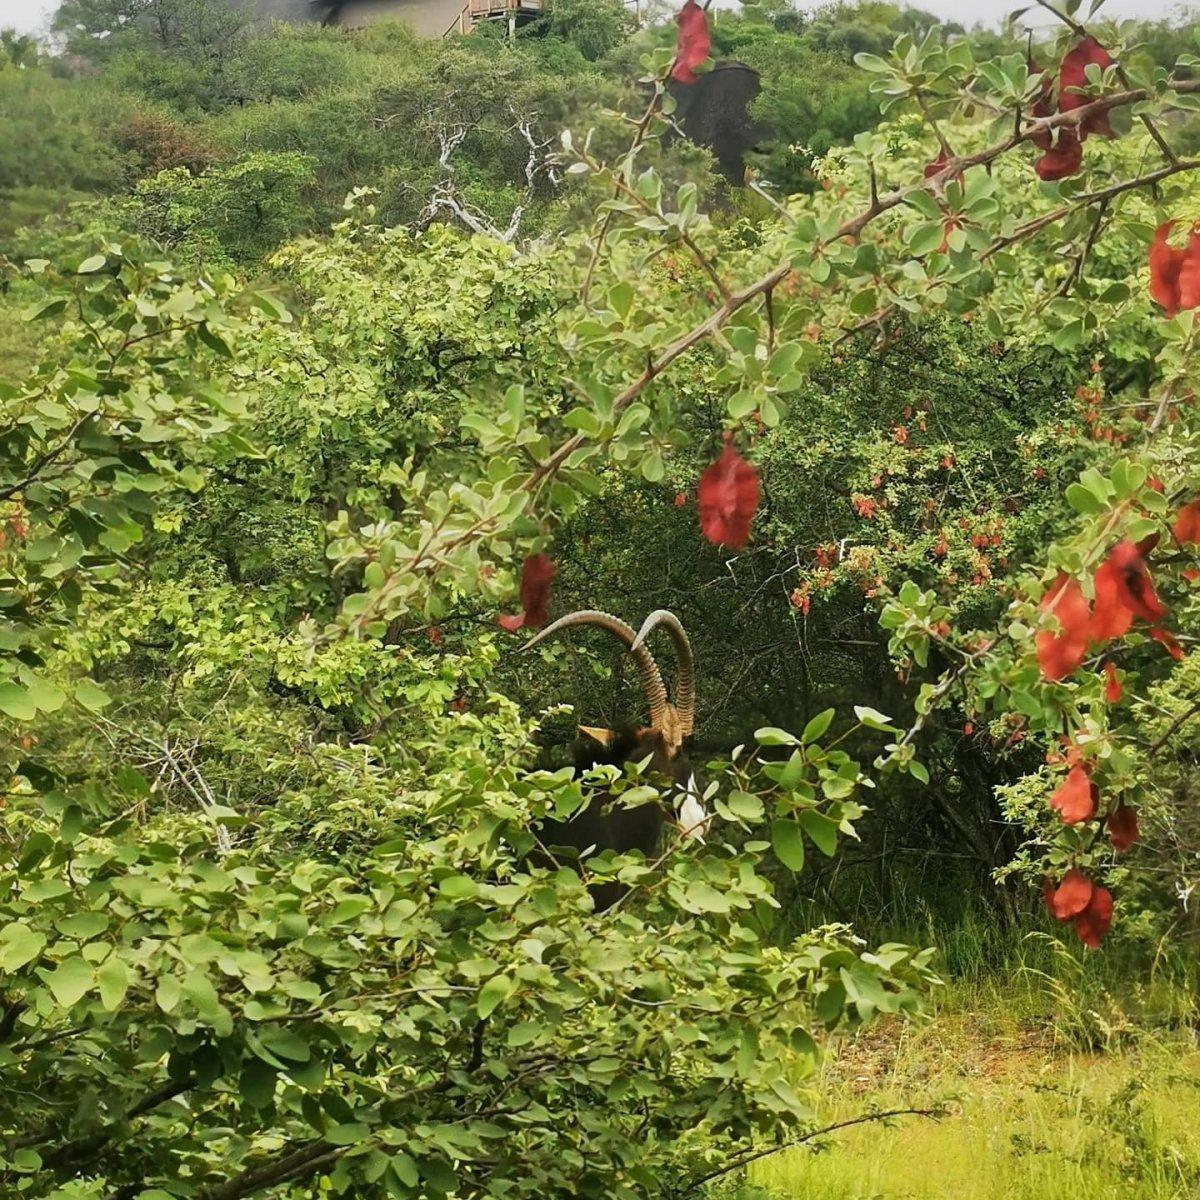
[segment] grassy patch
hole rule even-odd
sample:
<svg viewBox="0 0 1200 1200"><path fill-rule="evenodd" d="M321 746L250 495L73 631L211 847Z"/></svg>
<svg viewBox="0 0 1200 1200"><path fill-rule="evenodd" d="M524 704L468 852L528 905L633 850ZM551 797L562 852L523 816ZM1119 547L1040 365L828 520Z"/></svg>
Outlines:
<svg viewBox="0 0 1200 1200"><path fill-rule="evenodd" d="M1107 1050L1078 1050L1073 1030L1060 1028L1044 1002L1056 1003L1055 992L1035 980L1016 984L1007 1000L997 987L986 993L956 986L945 994L932 1021L918 1027L892 1021L845 1041L827 1063L817 1091L826 1098L821 1123L830 1123L868 1111L948 1103L948 1114L938 1122L915 1118L845 1129L820 1147L785 1150L751 1165L745 1179L725 1192L742 1200L763 1197L803 1200L1005 1200L1189 1200L1200 1195L1200 1053L1193 1035L1182 1029L1119 1036Z"/></svg>

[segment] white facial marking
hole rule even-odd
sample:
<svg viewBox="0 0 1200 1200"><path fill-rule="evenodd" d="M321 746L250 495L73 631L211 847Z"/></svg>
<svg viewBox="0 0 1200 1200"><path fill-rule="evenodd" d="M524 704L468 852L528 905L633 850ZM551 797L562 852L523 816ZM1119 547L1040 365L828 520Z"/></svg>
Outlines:
<svg viewBox="0 0 1200 1200"><path fill-rule="evenodd" d="M683 835L703 842L704 836L708 831L712 818L701 801L694 774L689 777L682 801L677 805L677 816Z"/></svg>

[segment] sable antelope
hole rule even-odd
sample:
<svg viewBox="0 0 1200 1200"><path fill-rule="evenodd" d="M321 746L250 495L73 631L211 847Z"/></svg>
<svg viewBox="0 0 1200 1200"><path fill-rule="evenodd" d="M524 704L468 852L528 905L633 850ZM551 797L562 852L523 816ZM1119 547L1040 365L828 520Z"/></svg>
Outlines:
<svg viewBox="0 0 1200 1200"><path fill-rule="evenodd" d="M683 744L694 726L695 685L694 662L689 640L678 618L668 610L653 611L637 633L621 619L600 610L578 610L558 619L526 644L525 651L567 628L594 625L616 635L634 659L649 710L649 725L614 729L580 726L574 753L576 774L581 774L598 765L648 761L650 774L670 779L673 805L679 826L688 836L701 837L707 828L707 818ZM664 824L664 811L656 803L629 809L618 804L606 806L598 796L589 806L567 821L545 821L542 840L548 845L571 847L580 854L610 850L621 853L636 849L650 856L659 844ZM678 667L676 703L671 702L660 671L645 641L659 625L665 628L674 643ZM597 909L609 907L620 893L620 886L605 884L594 889Z"/></svg>

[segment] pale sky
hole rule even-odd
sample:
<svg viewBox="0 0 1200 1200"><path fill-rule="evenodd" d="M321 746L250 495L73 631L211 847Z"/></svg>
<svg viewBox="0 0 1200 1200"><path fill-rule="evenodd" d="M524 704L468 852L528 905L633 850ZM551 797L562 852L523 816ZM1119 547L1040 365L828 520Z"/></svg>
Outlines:
<svg viewBox="0 0 1200 1200"><path fill-rule="evenodd" d="M968 26L977 23L997 23L1008 13L1021 6L1022 0L916 0L917 6L944 19L954 20ZM1183 12L1200 19L1200 0L1106 0L1098 15L1119 18L1139 17L1154 18ZM15 28L23 32L43 32L47 29L50 16L57 6L58 0L0 0L0 27ZM729 0L721 6L735 6Z"/></svg>

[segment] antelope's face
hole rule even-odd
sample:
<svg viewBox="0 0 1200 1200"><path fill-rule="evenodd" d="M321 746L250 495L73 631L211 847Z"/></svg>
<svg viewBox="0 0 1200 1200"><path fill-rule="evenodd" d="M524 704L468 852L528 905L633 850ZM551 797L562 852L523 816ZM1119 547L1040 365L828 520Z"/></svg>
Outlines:
<svg viewBox="0 0 1200 1200"><path fill-rule="evenodd" d="M694 773L687 756L680 750L670 755L661 733L649 727L613 730L601 727L579 726L576 748L576 769L581 772L601 763L647 762L649 773L670 779L669 801L682 836L702 840L711 823L712 815L706 808Z"/></svg>
<svg viewBox="0 0 1200 1200"><path fill-rule="evenodd" d="M576 769L584 770L601 763L621 764L649 759L649 771L671 780L671 800L678 825L685 836L702 838L711 821L683 748L693 728L695 697L694 664L690 643L677 617L665 609L650 614L636 635L630 625L610 614L597 610L580 610L559 619L528 642L526 650L564 629L576 626L597 626L616 636L629 652L637 668L649 711L649 725L638 728L616 730L580 725L576 754ZM666 629L674 646L677 663L676 703L671 703L659 669L646 643L647 638L660 625Z"/></svg>

